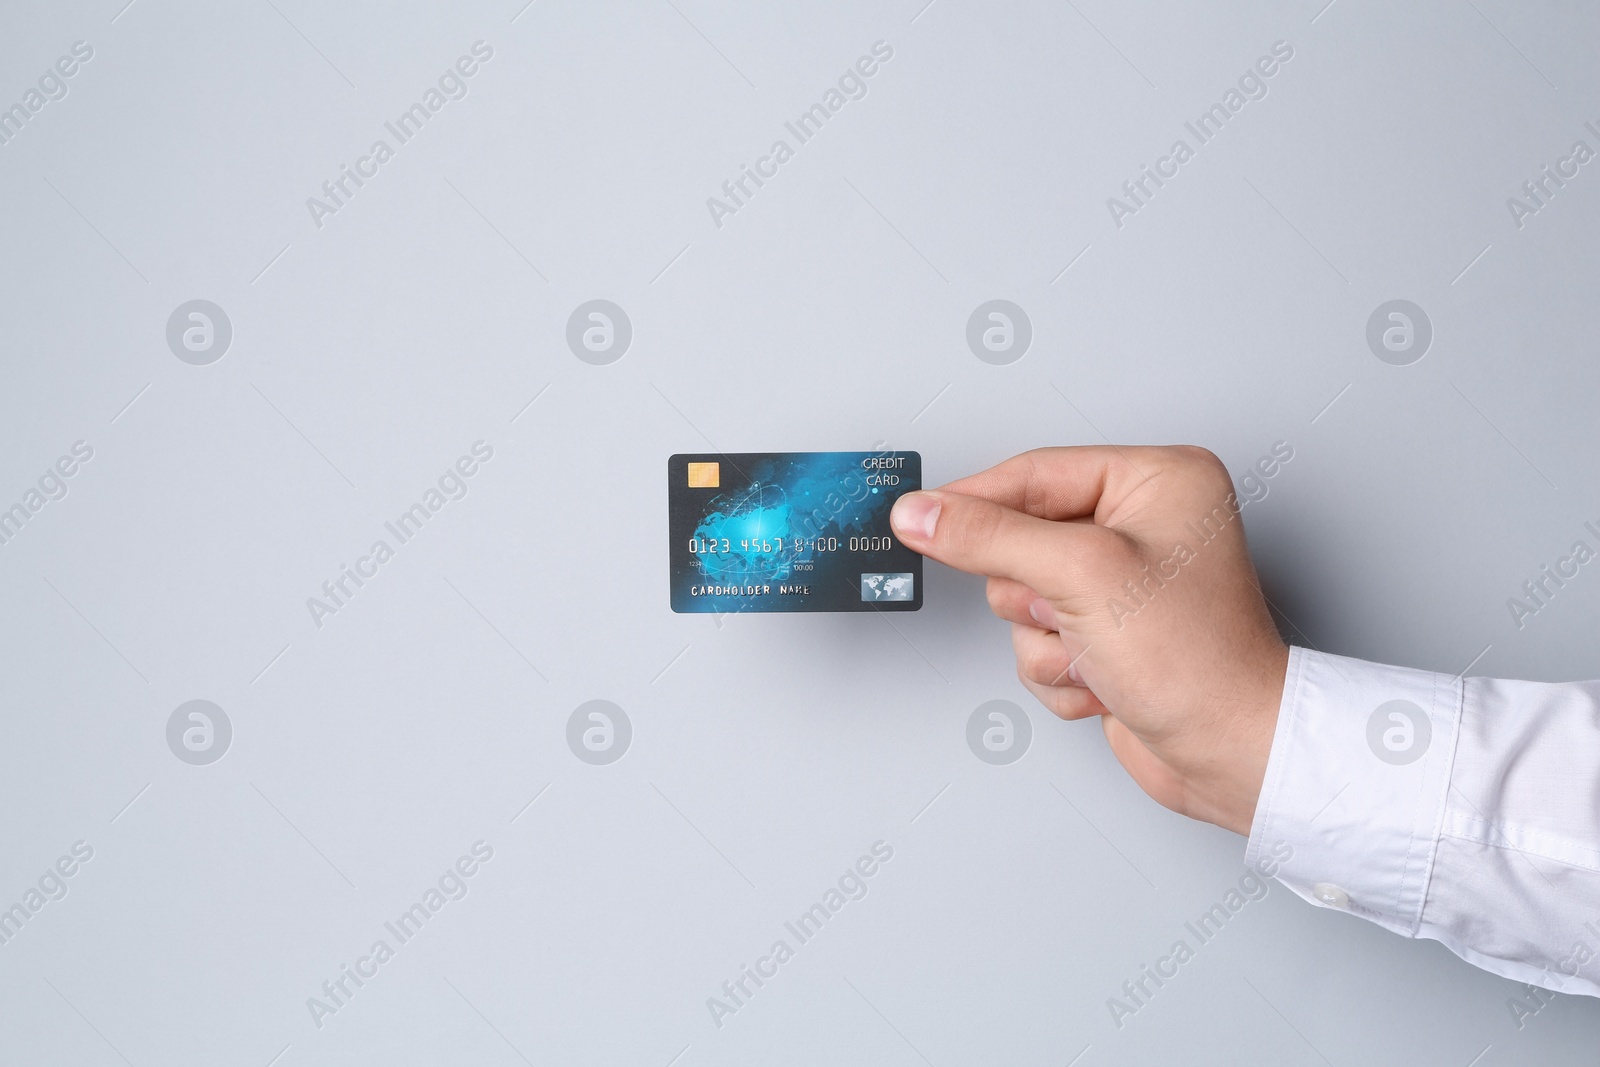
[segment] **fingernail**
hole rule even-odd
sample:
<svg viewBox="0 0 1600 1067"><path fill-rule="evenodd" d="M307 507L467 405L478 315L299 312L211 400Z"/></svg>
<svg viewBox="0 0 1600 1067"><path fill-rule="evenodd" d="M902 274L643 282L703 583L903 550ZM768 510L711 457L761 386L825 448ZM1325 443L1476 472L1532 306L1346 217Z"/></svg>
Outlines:
<svg viewBox="0 0 1600 1067"><path fill-rule="evenodd" d="M1030 616L1043 628L1053 630L1057 629L1056 618L1053 606L1049 601L1042 597L1036 599L1030 604L1029 611Z"/></svg>
<svg viewBox="0 0 1600 1067"><path fill-rule="evenodd" d="M923 540L929 540L933 538L938 517L942 506L939 498L929 493L919 491L903 495L895 503L891 512L891 525L904 536L908 536Z"/></svg>

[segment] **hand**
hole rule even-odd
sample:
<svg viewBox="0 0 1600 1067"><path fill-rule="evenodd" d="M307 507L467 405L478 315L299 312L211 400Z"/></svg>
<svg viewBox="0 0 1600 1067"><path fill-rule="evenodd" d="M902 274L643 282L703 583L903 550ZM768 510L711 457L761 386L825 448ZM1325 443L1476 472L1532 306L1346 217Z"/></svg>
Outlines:
<svg viewBox="0 0 1600 1067"><path fill-rule="evenodd" d="M1229 473L1214 454L1196 447L1071 447L1034 450L934 491L907 493L894 506L890 521L909 547L960 570L987 576L988 602L996 615L1011 622L1020 679L1047 708L1067 720L1098 716L1115 757L1145 792L1169 809L1248 835L1268 762L1289 654L1269 615L1247 548Z"/></svg>

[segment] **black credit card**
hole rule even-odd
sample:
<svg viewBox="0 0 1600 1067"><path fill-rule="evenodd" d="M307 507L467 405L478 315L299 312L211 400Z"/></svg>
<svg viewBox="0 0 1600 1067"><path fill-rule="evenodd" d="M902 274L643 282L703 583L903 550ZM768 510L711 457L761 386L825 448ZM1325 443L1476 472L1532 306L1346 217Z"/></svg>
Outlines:
<svg viewBox="0 0 1600 1067"><path fill-rule="evenodd" d="M890 529L889 511L900 494L921 488L921 455L910 451L865 452L678 454L668 459L671 610L686 613L822 611L915 611L922 606L922 556L900 543Z"/></svg>

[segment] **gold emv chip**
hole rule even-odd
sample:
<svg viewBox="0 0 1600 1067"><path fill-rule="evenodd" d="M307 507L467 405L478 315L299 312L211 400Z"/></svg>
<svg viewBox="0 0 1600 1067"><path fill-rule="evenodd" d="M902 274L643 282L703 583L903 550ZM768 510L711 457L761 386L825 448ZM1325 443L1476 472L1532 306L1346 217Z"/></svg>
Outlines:
<svg viewBox="0 0 1600 1067"><path fill-rule="evenodd" d="M720 462L688 462L687 467L687 485L692 488L716 488L720 486Z"/></svg>

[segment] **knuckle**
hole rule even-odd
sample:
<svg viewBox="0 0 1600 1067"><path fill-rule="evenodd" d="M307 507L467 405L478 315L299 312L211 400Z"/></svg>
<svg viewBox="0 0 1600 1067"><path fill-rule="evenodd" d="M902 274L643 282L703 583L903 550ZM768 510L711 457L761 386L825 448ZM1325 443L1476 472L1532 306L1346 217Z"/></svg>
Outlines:
<svg viewBox="0 0 1600 1067"><path fill-rule="evenodd" d="M1057 688L1051 690L1047 708L1055 715L1062 718L1070 718L1077 709L1076 691Z"/></svg>
<svg viewBox="0 0 1600 1067"><path fill-rule="evenodd" d="M1031 671L1036 655L1031 643L1027 641L1022 627L1013 625L1013 649L1019 675L1026 677L1031 677Z"/></svg>
<svg viewBox="0 0 1600 1067"><path fill-rule="evenodd" d="M1042 684L1048 684L1050 677L1048 669L1047 657L1040 651L1036 649L1031 649L1022 653L1019 658L1019 668L1025 676Z"/></svg>
<svg viewBox="0 0 1600 1067"><path fill-rule="evenodd" d="M1039 514L1049 494L1049 477L1045 462L1053 450L1047 448L1034 448L1023 453L1017 458L1022 468L1023 500L1023 511L1033 514Z"/></svg>
<svg viewBox="0 0 1600 1067"><path fill-rule="evenodd" d="M1025 679L1025 686L1041 705L1049 708L1052 698L1052 692L1050 687L1031 679Z"/></svg>
<svg viewBox="0 0 1600 1067"><path fill-rule="evenodd" d="M989 578L986 583L985 593L987 602L992 613L1000 616L1007 603L1005 588L995 579Z"/></svg>
<svg viewBox="0 0 1600 1067"><path fill-rule="evenodd" d="M1225 464L1215 453L1205 447L1192 445L1174 446L1175 450L1184 466L1199 475L1214 479L1219 478L1231 480Z"/></svg>
<svg viewBox="0 0 1600 1067"><path fill-rule="evenodd" d="M1029 642L1025 644L1019 643L1015 650L1020 676L1046 686L1053 686L1064 671L1063 651L1051 648L1046 642Z"/></svg>

